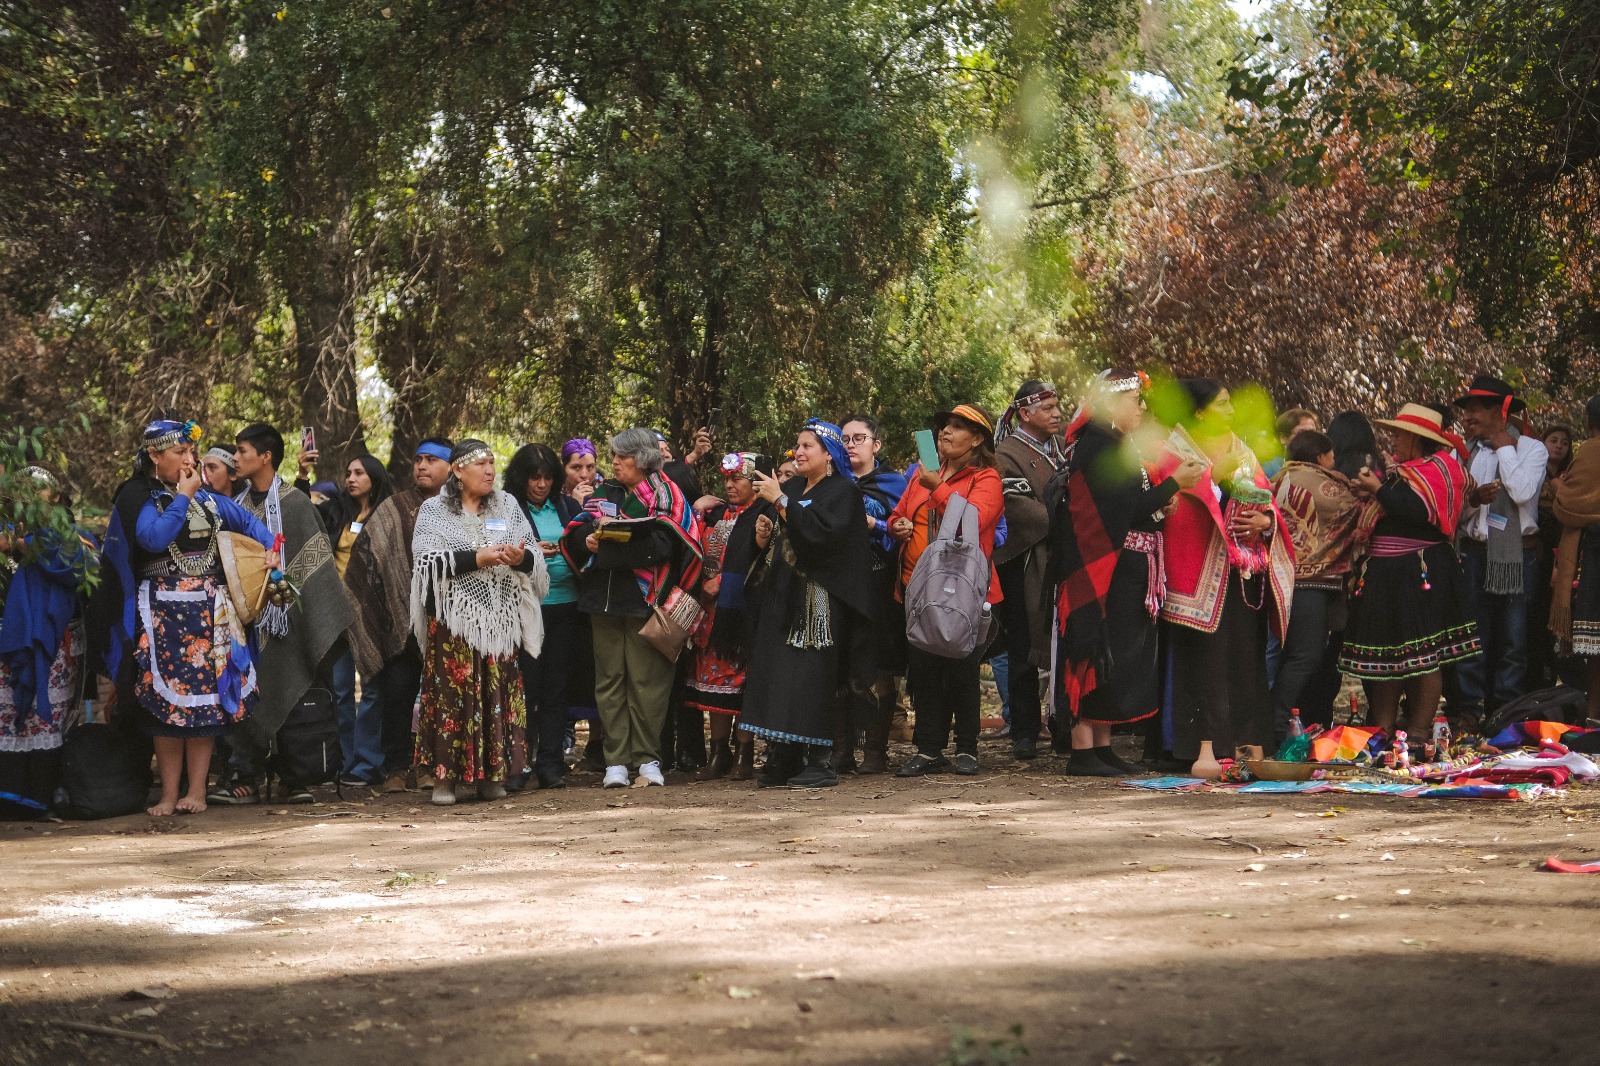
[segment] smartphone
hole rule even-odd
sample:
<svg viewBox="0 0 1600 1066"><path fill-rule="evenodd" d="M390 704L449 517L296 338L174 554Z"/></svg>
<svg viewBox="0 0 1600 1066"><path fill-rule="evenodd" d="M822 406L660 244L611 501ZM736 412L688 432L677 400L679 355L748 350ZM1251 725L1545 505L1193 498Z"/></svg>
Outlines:
<svg viewBox="0 0 1600 1066"><path fill-rule="evenodd" d="M940 465L934 435L931 430L917 430L914 435L920 463L925 470L939 471Z"/></svg>
<svg viewBox="0 0 1600 1066"><path fill-rule="evenodd" d="M301 431L300 442L300 450L302 454L313 453L317 451L313 426L303 426Z"/></svg>
<svg viewBox="0 0 1600 1066"><path fill-rule="evenodd" d="M707 420L706 427L714 442L720 433L722 412L720 407L714 407L710 409Z"/></svg>

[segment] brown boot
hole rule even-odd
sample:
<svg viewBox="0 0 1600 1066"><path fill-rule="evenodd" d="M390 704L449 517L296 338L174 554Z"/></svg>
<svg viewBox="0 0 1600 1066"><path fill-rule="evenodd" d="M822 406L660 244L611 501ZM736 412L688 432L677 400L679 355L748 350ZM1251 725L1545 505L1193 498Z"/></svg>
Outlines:
<svg viewBox="0 0 1600 1066"><path fill-rule="evenodd" d="M743 741L738 743L734 763L731 770L728 774L728 780L737 781L747 781L752 779L754 775L754 741Z"/></svg>
<svg viewBox="0 0 1600 1066"><path fill-rule="evenodd" d="M701 781L717 780L728 776L733 767L734 762L733 753L726 739L722 741L714 743L710 762L696 772L695 779Z"/></svg>
<svg viewBox="0 0 1600 1066"><path fill-rule="evenodd" d="M888 769L887 749L897 704L894 693L878 696L865 732L862 756L857 773L864 775L885 773Z"/></svg>
<svg viewBox="0 0 1600 1066"><path fill-rule="evenodd" d="M908 743L913 741L913 731L907 710L895 697L890 738L893 742Z"/></svg>

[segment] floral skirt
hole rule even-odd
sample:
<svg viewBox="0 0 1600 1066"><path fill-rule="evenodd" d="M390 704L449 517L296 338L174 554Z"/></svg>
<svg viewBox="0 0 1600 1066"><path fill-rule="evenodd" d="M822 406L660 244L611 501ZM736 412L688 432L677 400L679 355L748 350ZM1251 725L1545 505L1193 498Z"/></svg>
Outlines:
<svg viewBox="0 0 1600 1066"><path fill-rule="evenodd" d="M685 706L697 710L728 715L737 715L741 710L746 673L745 665L741 658L724 656L711 647L695 649L693 676L689 678Z"/></svg>
<svg viewBox="0 0 1600 1066"><path fill-rule="evenodd" d="M415 760L441 781L453 779L471 783L485 780L503 782L526 769L526 704L517 657L487 657L447 630L437 619L430 619L416 737Z"/></svg>
<svg viewBox="0 0 1600 1066"><path fill-rule="evenodd" d="M50 669L46 683L51 714L49 723L40 718L32 701L26 706L20 705L15 688L16 679L5 662L0 659L0 752L28 752L60 748L70 718L78 711L76 699L85 646L82 624L74 621L68 628Z"/></svg>
<svg viewBox="0 0 1600 1066"><path fill-rule="evenodd" d="M156 737L204 737L224 734L254 706L257 698L256 671L243 626L237 620L225 585L216 576L164 576L141 581L138 590L139 616L135 696L146 714L146 731Z"/></svg>

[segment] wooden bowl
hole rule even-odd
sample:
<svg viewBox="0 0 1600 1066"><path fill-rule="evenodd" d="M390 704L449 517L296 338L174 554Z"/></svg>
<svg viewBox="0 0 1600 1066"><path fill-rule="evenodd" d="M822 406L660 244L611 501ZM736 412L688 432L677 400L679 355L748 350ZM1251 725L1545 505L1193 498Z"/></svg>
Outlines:
<svg viewBox="0 0 1600 1066"><path fill-rule="evenodd" d="M1269 781L1310 781L1316 764L1305 762L1293 762L1268 759L1247 760L1246 764L1252 773L1259 779Z"/></svg>

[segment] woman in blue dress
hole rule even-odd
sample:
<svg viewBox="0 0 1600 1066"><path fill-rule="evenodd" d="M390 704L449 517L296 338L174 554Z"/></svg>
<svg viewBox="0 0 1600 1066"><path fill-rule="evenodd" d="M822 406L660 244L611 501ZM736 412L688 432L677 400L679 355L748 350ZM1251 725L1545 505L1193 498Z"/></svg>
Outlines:
<svg viewBox="0 0 1600 1066"><path fill-rule="evenodd" d="M253 650L232 603L219 560L217 535L224 531L248 535L272 552L275 540L263 524L235 502L203 489L194 450L201 431L195 423L158 420L147 425L134 475L117 490L105 546L102 590L108 609L92 612L92 625L99 623L94 644L124 706L131 695L144 729L153 739L162 789L161 799L147 810L154 816L203 812L213 743L247 713L257 697ZM180 781L187 769L188 791L180 798Z"/></svg>

